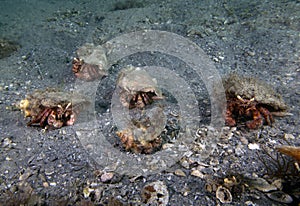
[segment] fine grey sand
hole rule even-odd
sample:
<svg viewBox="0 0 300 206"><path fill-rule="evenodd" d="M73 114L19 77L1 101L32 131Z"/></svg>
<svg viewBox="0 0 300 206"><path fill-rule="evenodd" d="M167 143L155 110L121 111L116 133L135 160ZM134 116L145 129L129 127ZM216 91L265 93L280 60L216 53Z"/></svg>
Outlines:
<svg viewBox="0 0 300 206"><path fill-rule="evenodd" d="M300 1L266 1L243 1L151 0L56 1L36 0L0 0L0 40L1 47L0 72L0 137L1 141L0 192L0 205L221 205L298 205L300 200L300 183L299 166L294 159L280 154L274 148L279 145L300 146ZM272 126L265 125L252 131L243 125L232 127L221 125L221 131L211 125L214 101L210 97L211 93L206 79L202 77L183 59L157 51L138 52L115 61L110 55L107 47L109 65L107 77L89 87L94 93L92 105L94 117L93 121L77 121L74 125L46 131L38 127L27 127L28 121L16 106L28 94L38 89L55 88L61 91L85 91L72 72L72 62L78 48L87 43L103 45L125 34L145 30L166 31L171 42L159 42L165 45L161 50L167 51L176 48L185 51L179 41L172 41L175 35L202 49L211 66L202 68L203 72L214 67L214 77L222 78L232 73L256 78L268 84L278 92L289 107L287 116L276 117ZM165 76L172 80L163 85L158 82L166 99L155 101L153 107L163 105L166 116L166 133L164 141L169 142L156 153L147 155L135 154L125 151L116 135L118 120L114 114L113 95L119 71L129 65L138 67L153 66L165 68L157 71L156 75L159 80ZM185 111L179 102L193 102L187 93L179 93L186 87L195 99L197 108L186 115L186 123L198 121L190 132L184 130L181 117ZM187 138L182 147L172 148L181 138ZM150 41L139 47L153 46ZM92 153L89 148L98 147Z"/></svg>

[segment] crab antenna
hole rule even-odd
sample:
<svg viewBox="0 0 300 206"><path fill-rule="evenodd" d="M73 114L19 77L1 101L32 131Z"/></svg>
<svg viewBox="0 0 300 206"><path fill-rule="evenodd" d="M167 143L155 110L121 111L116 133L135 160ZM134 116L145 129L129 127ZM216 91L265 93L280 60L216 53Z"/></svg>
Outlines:
<svg viewBox="0 0 300 206"><path fill-rule="evenodd" d="M255 100L255 97L254 97L250 99L250 103L251 102Z"/></svg>
<svg viewBox="0 0 300 206"><path fill-rule="evenodd" d="M244 103L246 101L239 95L237 95L237 99L238 99Z"/></svg>
<svg viewBox="0 0 300 206"><path fill-rule="evenodd" d="M64 112L65 111L72 105L72 104L70 101L65 108Z"/></svg>

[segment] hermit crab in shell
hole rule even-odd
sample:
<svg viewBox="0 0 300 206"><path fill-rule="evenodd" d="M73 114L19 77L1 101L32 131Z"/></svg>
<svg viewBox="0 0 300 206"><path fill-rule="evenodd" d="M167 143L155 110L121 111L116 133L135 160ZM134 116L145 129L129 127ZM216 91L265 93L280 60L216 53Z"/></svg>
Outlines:
<svg viewBox="0 0 300 206"><path fill-rule="evenodd" d="M155 80L144 70L138 67L129 66L120 71L117 81L117 86L116 90L122 107L130 109L131 113L133 116L125 126L115 133L120 139L126 151L131 151L135 153L143 153L147 154L152 153L161 146L162 142L161 138L159 136L163 130L165 125L163 111L161 107L155 105L152 107L145 107L151 104L155 100L163 99L162 93L159 89Z"/></svg>
<svg viewBox="0 0 300 206"><path fill-rule="evenodd" d="M117 135L120 139L125 149L125 150L134 152L135 153L142 153L147 154L152 153L159 148L162 144L162 140L160 136L159 136L164 129L165 125L165 118L162 107L154 107L142 112L138 108L135 114L130 123L123 129L116 132Z"/></svg>
<svg viewBox="0 0 300 206"><path fill-rule="evenodd" d="M260 127L264 124L270 125L274 122L273 115L283 116L287 114L286 111L288 108L284 102L281 96L276 92L268 85L261 81L253 77L243 77L236 74L231 74L227 78L223 80L223 85L226 93L227 103L227 108L225 117L225 121L227 125L231 126L235 126L239 122L246 122L246 126L250 129L256 129Z"/></svg>
<svg viewBox="0 0 300 206"><path fill-rule="evenodd" d="M72 62L72 70L76 77L84 81L93 81L101 78L107 75L107 65L106 50L101 45L95 46L94 44L90 43L86 43L86 44L79 48L76 52L77 57L74 58Z"/></svg>
<svg viewBox="0 0 300 206"><path fill-rule="evenodd" d="M119 93L120 101L122 105L130 109L135 108L143 108L147 105L151 104L154 100L158 100L163 99L162 93L157 86L156 80L152 78L146 71L138 67L129 66L121 71L118 77L117 84L117 89L119 89Z"/></svg>
<svg viewBox="0 0 300 206"><path fill-rule="evenodd" d="M36 125L45 128L60 128L66 126L73 125L76 120L78 115L80 111L86 107L89 103L86 98L79 94L75 94L70 92L65 92L57 91L54 89L47 89L43 91L39 90L27 95L25 99L21 100L18 106L24 113L26 117L31 117L31 120L27 124L28 126L32 126Z"/></svg>

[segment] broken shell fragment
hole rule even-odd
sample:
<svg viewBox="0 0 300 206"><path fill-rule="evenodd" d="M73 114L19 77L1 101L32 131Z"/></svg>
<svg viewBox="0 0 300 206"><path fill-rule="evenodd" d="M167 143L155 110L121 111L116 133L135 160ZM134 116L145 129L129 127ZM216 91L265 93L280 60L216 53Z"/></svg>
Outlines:
<svg viewBox="0 0 300 206"><path fill-rule="evenodd" d="M232 201L232 195L230 191L226 188L222 186L220 186L217 188L216 195L217 199L220 200L221 203L231 203Z"/></svg>
<svg viewBox="0 0 300 206"><path fill-rule="evenodd" d="M176 169L174 173L174 174L178 176L184 177L187 175L180 169Z"/></svg>
<svg viewBox="0 0 300 206"><path fill-rule="evenodd" d="M93 191L94 193L94 189L87 187L86 186L83 190L83 192L84 198L88 198Z"/></svg>
<svg viewBox="0 0 300 206"><path fill-rule="evenodd" d="M247 185L260 191L264 192L268 192L273 190L277 190L277 187L267 182L265 179L261 178L256 178L254 179L247 179L246 181Z"/></svg>
<svg viewBox="0 0 300 206"><path fill-rule="evenodd" d="M267 196L271 199L278 202L286 204L289 204L293 202L293 198L289 195L281 191L276 191L274 192L268 193Z"/></svg>
<svg viewBox="0 0 300 206"><path fill-rule="evenodd" d="M300 147L290 146L283 145L281 146L277 146L276 149L281 153L289 156L293 158L297 161L300 162Z"/></svg>
<svg viewBox="0 0 300 206"><path fill-rule="evenodd" d="M150 205L165 206L168 204L169 198L169 193L166 185L161 181L157 181L146 185L143 189L142 192L142 200L144 204Z"/></svg>
<svg viewBox="0 0 300 206"><path fill-rule="evenodd" d="M101 46L100 45L96 46L95 45L91 43L87 43L81 47L76 51L77 57L78 58L74 58L72 63L73 65L72 70L76 77L82 80L87 81L93 81L101 78L107 75L107 65L106 50Z"/></svg>
<svg viewBox="0 0 300 206"><path fill-rule="evenodd" d="M131 109L136 107L139 108L143 108L147 105L151 104L155 100L163 99L162 93L157 86L156 80L152 78L147 72L138 67L129 66L121 71L118 77L117 85L120 90L119 97L120 97L120 101L124 107Z"/></svg>

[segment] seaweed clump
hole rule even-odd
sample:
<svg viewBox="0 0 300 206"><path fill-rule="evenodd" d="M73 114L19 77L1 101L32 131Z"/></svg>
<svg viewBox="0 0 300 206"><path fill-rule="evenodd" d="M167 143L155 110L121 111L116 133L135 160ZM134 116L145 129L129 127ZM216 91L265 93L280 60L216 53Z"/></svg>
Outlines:
<svg viewBox="0 0 300 206"><path fill-rule="evenodd" d="M262 164L264 165L267 172L266 174L270 177L285 178L291 178L298 177L300 181L300 173L298 169L298 163L295 162L295 160L289 157L284 155L281 153L276 151L272 153L266 147L262 147L262 154L257 153L257 155Z"/></svg>
<svg viewBox="0 0 300 206"><path fill-rule="evenodd" d="M265 167L266 171L266 176L271 179L277 179L279 178L282 182L281 193L289 195L293 199L292 203L300 202L300 187L299 189L300 181L300 171L298 161L295 161L294 157L290 155L286 155L286 153L282 152L282 148L291 146L279 146L273 151L269 148L263 147L261 153L257 153L258 158Z"/></svg>

